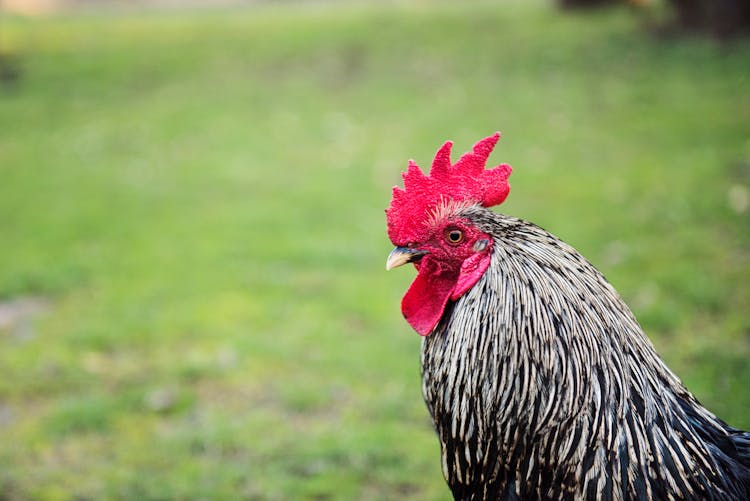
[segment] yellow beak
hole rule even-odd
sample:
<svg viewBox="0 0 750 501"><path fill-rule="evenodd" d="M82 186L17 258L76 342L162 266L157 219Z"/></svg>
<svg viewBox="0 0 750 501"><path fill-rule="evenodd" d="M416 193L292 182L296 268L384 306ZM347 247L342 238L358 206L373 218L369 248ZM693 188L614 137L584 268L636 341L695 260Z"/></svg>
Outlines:
<svg viewBox="0 0 750 501"><path fill-rule="evenodd" d="M406 247L395 247L388 256L386 263L386 271L413 261L428 253L427 251L419 250Z"/></svg>

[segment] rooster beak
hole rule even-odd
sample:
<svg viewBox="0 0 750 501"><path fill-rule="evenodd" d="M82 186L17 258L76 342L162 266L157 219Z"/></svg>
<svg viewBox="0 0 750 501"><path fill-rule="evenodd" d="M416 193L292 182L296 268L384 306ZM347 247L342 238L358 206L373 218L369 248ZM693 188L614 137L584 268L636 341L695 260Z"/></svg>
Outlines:
<svg viewBox="0 0 750 501"><path fill-rule="evenodd" d="M388 256L386 264L386 271L390 270L394 268L416 260L429 252L425 251L406 247L395 247Z"/></svg>

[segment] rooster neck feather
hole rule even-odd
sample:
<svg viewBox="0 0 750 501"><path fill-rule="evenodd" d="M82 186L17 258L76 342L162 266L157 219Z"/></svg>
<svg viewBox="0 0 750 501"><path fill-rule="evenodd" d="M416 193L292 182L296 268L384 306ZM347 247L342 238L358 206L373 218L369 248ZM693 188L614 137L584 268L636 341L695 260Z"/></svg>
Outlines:
<svg viewBox="0 0 750 501"><path fill-rule="evenodd" d="M441 442L443 472L457 499L552 499L579 498L623 499L680 498L746 499L750 490L750 435L733 429L702 407L660 359L629 309L602 275L575 250L535 225L474 206L461 213L495 240L491 265L476 285L448 309L433 333L422 341L423 393Z"/></svg>

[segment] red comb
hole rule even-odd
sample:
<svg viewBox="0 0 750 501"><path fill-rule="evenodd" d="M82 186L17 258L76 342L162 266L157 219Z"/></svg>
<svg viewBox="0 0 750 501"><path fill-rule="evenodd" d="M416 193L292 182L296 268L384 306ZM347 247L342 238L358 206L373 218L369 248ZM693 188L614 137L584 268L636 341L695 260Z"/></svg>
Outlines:
<svg viewBox="0 0 750 501"><path fill-rule="evenodd" d="M477 142L471 151L464 154L455 164L451 165L450 156L453 143L449 141L445 142L435 155L429 176L425 176L417 164L410 160L407 172L403 173L404 188L394 187L392 200L386 212L389 237L394 244L402 246L421 241L426 237L429 230L429 214L434 213L440 205L450 201L457 203L467 202L479 204L484 207L490 207L502 203L508 195L510 188L507 180L511 172L511 166L503 164L485 171L486 161L501 136L498 132Z"/></svg>

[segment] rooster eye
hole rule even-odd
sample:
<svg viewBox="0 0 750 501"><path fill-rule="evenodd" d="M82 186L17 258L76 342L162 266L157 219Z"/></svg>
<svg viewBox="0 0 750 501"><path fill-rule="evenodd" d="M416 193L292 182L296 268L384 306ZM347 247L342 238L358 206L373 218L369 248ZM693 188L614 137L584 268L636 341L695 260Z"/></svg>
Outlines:
<svg viewBox="0 0 750 501"><path fill-rule="evenodd" d="M463 234L460 230L456 229L451 229L446 232L446 238L448 242L454 245L460 243L463 239Z"/></svg>

